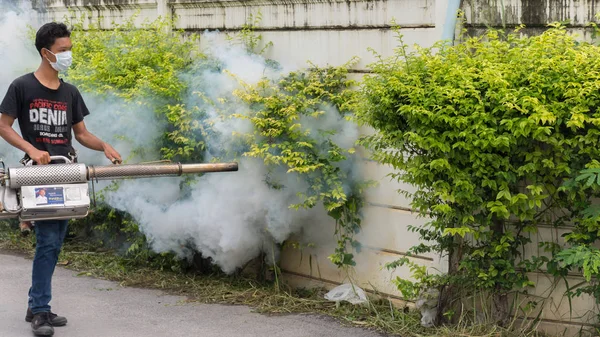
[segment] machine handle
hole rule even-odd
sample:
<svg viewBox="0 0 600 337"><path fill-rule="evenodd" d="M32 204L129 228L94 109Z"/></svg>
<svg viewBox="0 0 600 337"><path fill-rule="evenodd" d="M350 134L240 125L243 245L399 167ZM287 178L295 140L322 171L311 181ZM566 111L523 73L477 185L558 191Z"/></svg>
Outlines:
<svg viewBox="0 0 600 337"><path fill-rule="evenodd" d="M54 160L60 160L64 161L65 164L71 164L72 162L70 159L64 156L50 156L51 161ZM25 166L32 166L33 162L32 158L25 163Z"/></svg>

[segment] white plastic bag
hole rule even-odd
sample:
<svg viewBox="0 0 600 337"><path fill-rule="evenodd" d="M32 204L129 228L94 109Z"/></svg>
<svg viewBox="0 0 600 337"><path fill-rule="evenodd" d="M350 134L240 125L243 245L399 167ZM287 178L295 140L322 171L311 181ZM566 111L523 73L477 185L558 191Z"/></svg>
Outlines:
<svg viewBox="0 0 600 337"><path fill-rule="evenodd" d="M364 291L360 288L356 286L351 284L346 283L336 287L330 291L324 296L326 300L337 302L345 301L349 302L353 304L359 304L364 303L368 301L367 297Z"/></svg>
<svg viewBox="0 0 600 337"><path fill-rule="evenodd" d="M435 320L437 316L438 312L438 305L439 291L436 289L429 289L424 292L416 302L416 308L420 309L422 317L421 320L421 326L428 328L435 326Z"/></svg>

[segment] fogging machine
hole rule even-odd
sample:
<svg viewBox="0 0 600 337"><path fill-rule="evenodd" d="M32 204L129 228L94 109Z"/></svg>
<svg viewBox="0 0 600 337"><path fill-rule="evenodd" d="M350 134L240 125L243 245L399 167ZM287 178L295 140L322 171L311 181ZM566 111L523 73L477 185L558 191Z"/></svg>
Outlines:
<svg viewBox="0 0 600 337"><path fill-rule="evenodd" d="M82 163L74 163L68 158L61 156L51 156L51 160L63 162L61 164L43 165L32 165L32 161L27 162L24 167L14 167L6 168L1 160L0 163L0 219L17 218L23 221L82 218L88 215L91 201L88 182L92 182L92 193L94 193L94 181L134 178L144 178L174 176L213 172L238 171L238 163L195 163L191 164L171 163L159 163L95 166L88 166Z"/></svg>

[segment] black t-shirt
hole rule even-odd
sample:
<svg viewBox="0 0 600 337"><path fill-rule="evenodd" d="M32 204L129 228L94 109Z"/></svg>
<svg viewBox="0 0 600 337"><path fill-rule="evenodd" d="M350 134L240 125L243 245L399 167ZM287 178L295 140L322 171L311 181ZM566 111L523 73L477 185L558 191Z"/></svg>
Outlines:
<svg viewBox="0 0 600 337"><path fill-rule="evenodd" d="M0 106L0 112L18 119L20 129L22 137L36 148L47 152L53 156L59 155L68 157L69 152L72 152L72 126L82 121L89 112L80 93L76 87L61 80L59 88L55 90L46 87L40 83L33 73L29 73L14 80L10 86Z"/></svg>

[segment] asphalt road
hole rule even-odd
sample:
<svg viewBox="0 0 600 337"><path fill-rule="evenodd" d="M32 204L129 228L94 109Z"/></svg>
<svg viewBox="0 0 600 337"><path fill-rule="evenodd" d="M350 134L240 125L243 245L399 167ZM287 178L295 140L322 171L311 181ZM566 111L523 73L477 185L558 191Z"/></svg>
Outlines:
<svg viewBox="0 0 600 337"><path fill-rule="evenodd" d="M57 267L53 280L53 299L51 303L53 311L68 318L69 322L66 327L56 327L54 336L67 337L93 337L184 336L221 337L238 336L311 337L315 336L340 337L361 336L368 337L381 335L366 330L344 327L331 319L310 315L267 316L251 312L248 307L205 304L182 303L184 297L165 295L155 290L120 287L117 283L86 277L78 277L75 272L63 268ZM26 296L30 283L31 261L22 257L0 254L0 337L33 336L29 324L24 321L26 306Z"/></svg>

